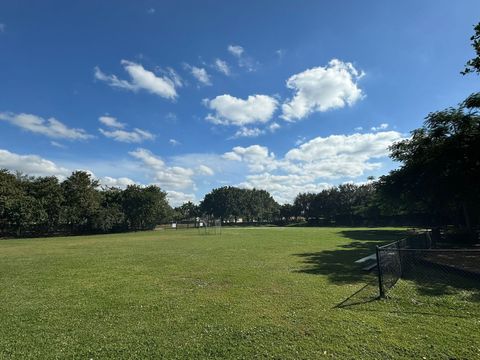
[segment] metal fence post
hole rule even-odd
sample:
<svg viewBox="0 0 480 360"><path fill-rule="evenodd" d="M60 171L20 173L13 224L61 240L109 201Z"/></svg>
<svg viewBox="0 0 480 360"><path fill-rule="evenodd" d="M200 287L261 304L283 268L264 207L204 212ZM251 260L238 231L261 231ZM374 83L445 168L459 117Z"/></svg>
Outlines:
<svg viewBox="0 0 480 360"><path fill-rule="evenodd" d="M385 297L385 293L383 287L382 274L381 261L379 252L379 246L376 246L376 250L377 266L378 274L379 292L380 298L384 298Z"/></svg>

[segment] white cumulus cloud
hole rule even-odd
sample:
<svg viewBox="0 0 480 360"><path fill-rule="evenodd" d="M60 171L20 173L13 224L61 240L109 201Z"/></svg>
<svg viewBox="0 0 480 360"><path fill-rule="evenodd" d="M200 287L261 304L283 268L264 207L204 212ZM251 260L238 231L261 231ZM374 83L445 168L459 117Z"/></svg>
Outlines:
<svg viewBox="0 0 480 360"><path fill-rule="evenodd" d="M265 131L256 127L255 128L241 127L240 129L236 131L233 137L233 138L248 137L256 137L265 133Z"/></svg>
<svg viewBox="0 0 480 360"><path fill-rule="evenodd" d="M125 124L120 122L114 117L104 115L106 116L103 116L99 117L99 121L106 126L114 128L118 128L121 129L125 128Z"/></svg>
<svg viewBox="0 0 480 360"><path fill-rule="evenodd" d="M62 144L55 141L50 141L50 144L55 147L59 148L66 149L66 146Z"/></svg>
<svg viewBox="0 0 480 360"><path fill-rule="evenodd" d="M102 186L126 188L124 187L135 184L135 181L127 177L118 177L118 178L109 176L99 177L95 176L94 172L78 164L68 168L60 165L50 160L46 159L34 154L29 154L25 155L14 153L0 148L0 169L5 168L12 171L18 171L25 174L33 176L55 176L61 181L65 180L74 171L80 170L89 173L93 178L97 178ZM99 166L103 168L104 163Z"/></svg>
<svg viewBox="0 0 480 360"><path fill-rule="evenodd" d="M275 175L267 172L267 173L248 175L245 181L239 184L240 187L262 189L266 190L280 203L291 203L296 196L300 193L308 192L317 193L331 186L327 183L321 182L315 182L315 178L307 175L290 174L282 175Z"/></svg>
<svg viewBox="0 0 480 360"><path fill-rule="evenodd" d="M273 133L274 132L280 128L282 127L278 124L279 123L274 122L268 126L268 130Z"/></svg>
<svg viewBox="0 0 480 360"><path fill-rule="evenodd" d="M376 131L386 130L389 126L389 124L387 123L383 123L378 126L371 127L371 131L378 132Z"/></svg>
<svg viewBox="0 0 480 360"><path fill-rule="evenodd" d="M147 167L153 180L163 188L169 190L173 190L191 188L195 186L193 179L195 172L191 169L178 166L167 166L163 160L148 150L140 148L133 151L129 152L130 155L139 160Z"/></svg>
<svg viewBox="0 0 480 360"><path fill-rule="evenodd" d="M210 76L207 72L206 69L188 65L188 69L189 68L191 73L196 79L199 83L205 86L209 86L212 85L211 81Z"/></svg>
<svg viewBox="0 0 480 360"><path fill-rule="evenodd" d="M161 73L165 74L168 78L172 80L176 87L182 87L183 85L183 81L181 77L173 68L169 67L167 67L166 70L160 69L162 68L157 68Z"/></svg>
<svg viewBox="0 0 480 360"><path fill-rule="evenodd" d="M268 148L263 146L257 145L251 145L253 146L245 147L237 146L233 148L231 152L226 152L223 156L224 159L235 161L241 161L245 162L248 166L250 171L255 172L270 171L275 169L279 166L275 156L271 151L269 154Z"/></svg>
<svg viewBox="0 0 480 360"><path fill-rule="evenodd" d="M30 154L24 155L13 153L7 150L0 149L0 168L5 168L9 170L18 171L29 175L38 176L56 176L62 179L69 175L70 171L67 169L58 165L51 161L43 158L37 155Z"/></svg>
<svg viewBox="0 0 480 360"><path fill-rule="evenodd" d="M52 117L52 118L45 119L37 115L24 113L16 114L8 112L0 113L0 119L8 122L25 130L30 132L44 135L51 138L60 138L72 140L84 140L94 137L88 134L85 130L77 128L70 128L58 120Z"/></svg>
<svg viewBox="0 0 480 360"><path fill-rule="evenodd" d="M278 105L278 101L273 97L265 95L251 95L246 99L237 98L228 94L224 94L216 97L210 100L206 98L203 102L206 107L214 112L207 115L206 120L216 124L229 125L244 126L248 124L259 123L266 123L271 119Z"/></svg>
<svg viewBox="0 0 480 360"><path fill-rule="evenodd" d="M227 49L231 54L237 57L241 57L242 56L244 52L244 48L242 46L236 45L229 45Z"/></svg>
<svg viewBox="0 0 480 360"><path fill-rule="evenodd" d="M196 199L194 194L177 191L176 191L171 190L167 191L167 197L168 201L171 206L176 207L181 205L187 202L196 202Z"/></svg>
<svg viewBox="0 0 480 360"><path fill-rule="evenodd" d="M289 78L286 83L287 87L295 92L294 96L282 105L282 118L288 121L294 121L299 120L309 115L314 112L324 112L331 109L340 108L353 105L364 96L362 91L358 85L358 80L365 74L355 68L353 64L348 62L343 62L337 59L332 59L325 68L321 66L309 69L294 75Z"/></svg>
<svg viewBox="0 0 480 360"><path fill-rule="evenodd" d="M213 176L215 174L213 170L209 167L205 165L202 164L197 167L197 172L202 175L211 176Z"/></svg>
<svg viewBox="0 0 480 360"><path fill-rule="evenodd" d="M246 54L245 50L242 46L238 45L230 45L226 48L233 56L237 58L238 62L238 66L245 69L250 72L255 71L258 64L257 63L254 59Z"/></svg>
<svg viewBox="0 0 480 360"><path fill-rule="evenodd" d="M388 155L388 148L392 143L401 139L403 135L394 131L383 132L347 135L331 135L327 137L317 137L287 152L285 159L294 161L311 162L326 159L337 159L340 157L355 157L361 160L364 158L376 158Z"/></svg>
<svg viewBox="0 0 480 360"><path fill-rule="evenodd" d="M230 67L228 65L226 61L222 60L217 58L216 60L215 58L214 66L216 69L218 71L222 73L227 76L229 76L231 73Z"/></svg>
<svg viewBox="0 0 480 360"><path fill-rule="evenodd" d="M116 129L118 130L107 130L99 128L100 133L107 137L119 142L132 143L140 143L146 140L151 140L155 139L155 135L145 130L135 128L131 131L122 130Z"/></svg>
<svg viewBox="0 0 480 360"><path fill-rule="evenodd" d="M158 170L162 169L166 166L164 161L150 152L151 151L141 148L136 149L136 150L129 153L132 156L142 161L144 165L153 170Z"/></svg>
<svg viewBox="0 0 480 360"><path fill-rule="evenodd" d="M245 163L249 172L240 186L264 189L272 193L276 200L282 202L290 202L300 192L317 192L329 186L329 181L336 179L356 179L383 166L381 159L389 155L388 147L403 138L401 133L393 131L347 135L335 135L314 138L291 149L283 157L278 158L264 146L254 145L247 147L238 146L223 155L223 159L228 161Z"/></svg>
<svg viewBox="0 0 480 360"><path fill-rule="evenodd" d="M134 185L135 183L136 182L131 179L126 177L115 178L107 176L100 178L100 184L108 187L112 187L121 188L123 189L130 185Z"/></svg>
<svg viewBox="0 0 480 360"><path fill-rule="evenodd" d="M157 76L154 72L147 70L141 65L137 63L125 60L122 60L121 63L131 78L131 81L119 79L116 75L108 75L102 72L99 67L95 67L94 71L95 79L106 82L109 86L120 88L131 91L136 92L140 90L144 90L161 97L174 100L178 96L176 89L180 84L178 79L173 75L177 73L169 71L165 76Z"/></svg>
<svg viewBox="0 0 480 360"><path fill-rule="evenodd" d="M240 127L230 139L234 139L244 137L249 137L251 138L266 134L268 132L273 133L281 127L278 123L274 122L262 129L257 127L252 127L254 128L244 126Z"/></svg>
<svg viewBox="0 0 480 360"><path fill-rule="evenodd" d="M155 140L155 135L145 130L135 128L131 131L124 130L126 124L119 122L116 118L109 116L102 116L99 118L99 122L111 128L108 130L99 128L99 132L105 136L119 142L132 143L140 143L146 140Z"/></svg>

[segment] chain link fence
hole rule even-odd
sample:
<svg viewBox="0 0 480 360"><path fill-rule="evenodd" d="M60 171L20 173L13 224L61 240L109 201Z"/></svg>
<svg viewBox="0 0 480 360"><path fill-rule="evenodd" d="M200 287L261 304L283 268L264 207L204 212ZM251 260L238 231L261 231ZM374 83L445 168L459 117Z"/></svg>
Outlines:
<svg viewBox="0 0 480 360"><path fill-rule="evenodd" d="M404 280L410 283L416 291L425 294L439 295L457 293L465 295L469 294L476 300L480 301L480 249L452 249L432 248L432 243L430 233L426 233L377 247L377 266L380 297L387 297L400 280Z"/></svg>

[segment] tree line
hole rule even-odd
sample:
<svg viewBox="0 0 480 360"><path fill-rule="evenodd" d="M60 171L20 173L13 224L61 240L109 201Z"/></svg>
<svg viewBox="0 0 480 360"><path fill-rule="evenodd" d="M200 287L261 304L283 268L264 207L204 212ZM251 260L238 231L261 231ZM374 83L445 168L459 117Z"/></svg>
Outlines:
<svg viewBox="0 0 480 360"><path fill-rule="evenodd" d="M385 203L378 189L379 182L371 180L365 184L356 184L350 183L333 186L318 193L301 193L297 195L292 204L279 205L267 191L255 189L245 189L229 186L214 189L206 195L199 205L188 202L174 209L173 219L177 221L193 221L199 217L204 217L221 219L224 224L255 223L271 223L279 225L298 224L321 226L343 225L347 226L360 225L395 225L419 223L423 221L428 222L425 215L420 213L408 213L390 203Z"/></svg>
<svg viewBox="0 0 480 360"><path fill-rule="evenodd" d="M292 205L284 205L281 209L282 219L303 218L308 221L311 225L345 225L349 226L362 225L399 224L402 220L406 220L396 215L399 215L382 205L382 201L378 197L376 183L372 181L359 185L350 183L343 184L326 189L318 193L300 193L295 199Z"/></svg>
<svg viewBox="0 0 480 360"><path fill-rule="evenodd" d="M260 223L278 221L279 211L279 205L267 191L256 189L248 189L231 186L226 186L214 189L206 195L202 201L197 205L191 202L187 202L173 209L172 221L194 221L199 218L208 219L216 219L220 220L224 223L248 223L255 222Z"/></svg>
<svg viewBox="0 0 480 360"><path fill-rule="evenodd" d="M151 229L168 218L172 211L166 199L166 193L156 186L141 187L136 185L130 185L124 190L116 188L101 188L98 181L92 178L89 173L77 170L61 183L56 177L33 177L12 173L3 168L0 172L0 235L7 236L26 236L45 235L61 233L68 234L102 233Z"/></svg>

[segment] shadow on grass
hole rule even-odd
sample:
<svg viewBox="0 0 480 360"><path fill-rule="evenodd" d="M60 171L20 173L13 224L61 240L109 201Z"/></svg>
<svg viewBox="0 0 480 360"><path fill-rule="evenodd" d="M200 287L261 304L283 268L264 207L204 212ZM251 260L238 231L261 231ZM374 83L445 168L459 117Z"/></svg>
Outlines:
<svg viewBox="0 0 480 360"><path fill-rule="evenodd" d="M402 230L386 230L370 229L365 230L346 230L341 232L341 235L346 238L353 240L359 240L363 242L368 241L375 241L379 242L388 243L405 238L407 235L406 231Z"/></svg>
<svg viewBox="0 0 480 360"><path fill-rule="evenodd" d="M473 314L466 314L461 311L455 312L452 310L447 312L441 311L425 311L421 309L408 309L404 307L400 307L394 308L384 309L376 307L368 308L356 306L353 305L361 305L367 303L366 302L362 303L357 303L352 305L346 306L341 306L337 305L336 308L341 308L344 310L359 312L363 312L379 314L386 314L409 315L421 315L433 317L447 318L471 319ZM379 300L378 298L369 301Z"/></svg>
<svg viewBox="0 0 480 360"><path fill-rule="evenodd" d="M321 275L327 276L328 280L337 284L349 284L357 282L364 281L373 275L361 270L367 264L359 264L354 261L370 255L375 252L376 245L382 245L405 237L405 232L396 230L350 230L340 232L342 236L352 241L340 246L336 249L317 252L301 253L293 255L303 258L304 268L295 271L302 273Z"/></svg>
<svg viewBox="0 0 480 360"><path fill-rule="evenodd" d="M346 230L341 232L342 237L350 241L332 250L294 254L296 256L302 258L303 268L296 270L296 272L315 275L324 275L331 283L340 285L360 283L367 284L336 306L336 308L349 308L368 303L378 299L378 284L376 275L362 270L366 263L357 264L356 260L374 254L376 246L386 244L406 237L406 231L366 229L367 230ZM437 297L453 295L459 299L471 302L480 302L480 277L476 279L468 278L455 274L442 272L429 266L416 269L407 279L411 281L413 285L409 294L401 294L407 298L414 296L426 296Z"/></svg>
<svg viewBox="0 0 480 360"><path fill-rule="evenodd" d="M435 297L453 295L459 295L464 300L472 302L480 302L480 274L455 272L451 269L439 266L430 266L426 264L419 264L412 270L404 274L402 278L411 282L414 286L413 292L421 296L430 296Z"/></svg>
<svg viewBox="0 0 480 360"><path fill-rule="evenodd" d="M379 295L376 275L362 270L366 263L355 263L355 261L375 253L375 246L386 244L404 238L406 234L405 231L393 230L386 230L369 229L365 230L349 230L341 231L341 236L350 241L333 250L326 250L318 252L300 253L294 255L303 259L304 268L299 269L295 272L316 275L325 275L330 282L341 285L345 284L360 283L367 284L339 304L334 307L339 308L344 308L371 302L377 299Z"/></svg>
<svg viewBox="0 0 480 360"><path fill-rule="evenodd" d="M334 308L348 308L369 303L379 299L378 285L374 281L370 281L361 288L340 303L334 306Z"/></svg>
<svg viewBox="0 0 480 360"><path fill-rule="evenodd" d="M443 293L433 295L432 293L428 296L437 296L433 304L423 304L424 299L418 300L417 295L421 295L412 288L413 292L408 292L399 294L395 290L392 296L388 295L386 299L380 299L378 292L378 284L372 281L366 284L354 293L332 308L358 312L370 312L378 314L420 315L444 318L460 318L467 319L480 317L480 313L476 303L480 298L475 299L471 296L478 296L478 293L468 296L458 296L458 293L454 293L456 301L452 302L446 301L442 298ZM378 301L378 303L370 305L368 304Z"/></svg>

